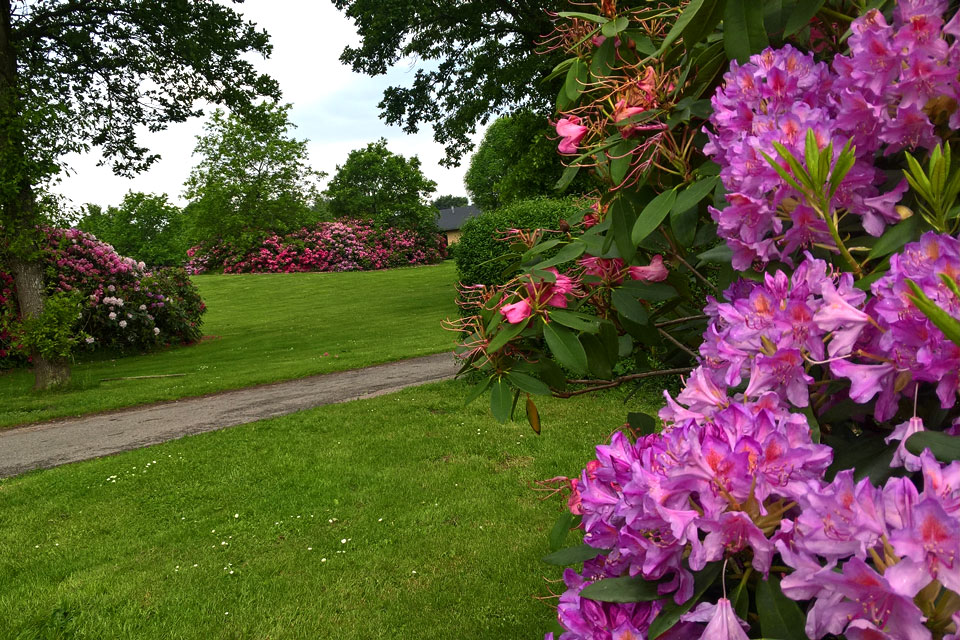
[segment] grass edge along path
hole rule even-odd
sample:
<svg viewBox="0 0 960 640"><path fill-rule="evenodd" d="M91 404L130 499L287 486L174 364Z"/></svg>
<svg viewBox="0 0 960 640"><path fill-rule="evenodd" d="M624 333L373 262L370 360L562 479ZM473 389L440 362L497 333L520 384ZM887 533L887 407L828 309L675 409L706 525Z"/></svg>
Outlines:
<svg viewBox="0 0 960 640"><path fill-rule="evenodd" d="M559 497L543 503L531 483L557 475L575 475L593 455L593 446L622 424L626 410L621 390L564 401L542 398L543 436L535 436L524 421L496 424L484 403L462 404L469 388L460 381L421 386L378 398L324 407L1 481L0 578L0 625L7 637L172 638L339 638L541 638L555 616L555 600L536 600L562 590L560 570L538 561L548 552L547 533L564 506ZM660 400L651 394L631 400L632 411L652 406Z"/></svg>
<svg viewBox="0 0 960 640"><path fill-rule="evenodd" d="M39 393L32 391L32 371L20 370L0 374L0 428L206 394L351 369L452 350L454 336L440 327L442 319L456 314L454 265L449 261L439 265L378 271L329 273L205 275L193 277L208 307L202 330L208 338L195 345L171 348L140 355L82 361L73 366L73 380L65 390ZM185 374L174 377L139 379L135 376Z"/></svg>

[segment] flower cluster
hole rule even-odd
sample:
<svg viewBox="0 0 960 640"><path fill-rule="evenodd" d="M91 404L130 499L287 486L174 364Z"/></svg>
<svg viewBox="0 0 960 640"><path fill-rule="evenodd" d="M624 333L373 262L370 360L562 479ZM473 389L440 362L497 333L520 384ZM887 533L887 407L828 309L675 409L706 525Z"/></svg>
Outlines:
<svg viewBox="0 0 960 640"><path fill-rule="evenodd" d="M164 344L194 341L200 337L200 323L205 307L195 287L182 269L162 269L147 271L144 264L118 255L111 246L98 240L95 236L78 229L45 229L47 242L43 250L43 259L46 264L45 287L48 293L78 291L86 298L78 328L90 336L84 341L88 348L146 349ZM18 345L13 344L7 329L19 318L11 277L0 266L0 282L5 283L0 305L0 366L15 366L23 363L27 358Z"/></svg>
<svg viewBox="0 0 960 640"><path fill-rule="evenodd" d="M908 281L912 281L943 310L955 317L960 317L960 299L941 276L956 277L960 272L960 239L929 232L918 242L908 244L900 254L891 257L889 272L871 286L873 296L865 310L875 321L870 324L849 327L855 334L848 337L849 346L835 351L850 358L832 362L830 368L834 375L851 379L851 396L856 402L865 403L877 396L875 413L878 420L887 420L895 415L901 393L917 390L919 383L936 384L936 391L943 409L955 406L960 370L960 348L952 342L919 310L906 302L910 293Z"/></svg>
<svg viewBox="0 0 960 640"><path fill-rule="evenodd" d="M832 143L837 153L852 138L857 158L830 205L859 216L863 230L878 237L887 225L901 220L894 207L907 187L905 180L886 192L880 191L887 176L875 166L874 159L883 144L887 155L903 149L931 148L938 143L933 116L960 125L960 112L947 108L960 97L956 70L960 57L960 25L956 17L945 27L941 16L947 4L941 1L913 0L898 3L893 26L887 25L881 13L874 9L853 22L849 56L836 56L832 69L789 46L776 50L768 49L741 66L734 63L712 101L713 107L705 152L722 166L721 174L730 206L710 211L734 255L734 268L745 269L755 262L789 261L797 249L832 243L822 212L815 212L771 167L762 154L776 157L774 143L780 143L796 156L802 157L806 131L812 130L820 149Z"/></svg>
<svg viewBox="0 0 960 640"><path fill-rule="evenodd" d="M334 222L326 222L282 236L274 235L258 239L250 246L244 247L218 242L191 248L188 252L189 261L187 267L188 273L202 273L208 270L222 268L224 273L282 273L316 271L346 271L379 269L437 263L445 257L445 237L416 231L392 228L378 229L369 221L355 220L342 220Z"/></svg>

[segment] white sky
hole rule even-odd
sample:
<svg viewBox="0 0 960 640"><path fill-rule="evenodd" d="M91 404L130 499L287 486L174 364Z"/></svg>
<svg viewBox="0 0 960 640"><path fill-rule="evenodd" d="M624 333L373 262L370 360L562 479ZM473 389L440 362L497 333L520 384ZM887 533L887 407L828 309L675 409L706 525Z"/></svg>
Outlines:
<svg viewBox="0 0 960 640"><path fill-rule="evenodd" d="M433 141L429 125L414 136L405 134L400 127L387 126L379 118L378 104L386 87L390 84L408 86L415 70L410 63L400 63L386 75L374 78L354 73L338 59L345 45L360 42L352 24L326 0L247 0L242 4L231 6L270 34L274 50L270 58L253 60L258 69L269 74L279 82L284 102L293 103L290 119L297 127L291 134L298 139L308 139L311 165L333 176L337 164L343 164L348 153L382 137L387 138L389 150L407 157L418 155L426 176L438 183L436 194L466 195L463 180L468 158L459 167L449 170L438 163L444 156L443 147ZM115 176L108 166L96 167L99 155L95 153L67 158L74 172L53 188L77 207L87 202L103 205L119 204L127 190L167 194L173 203L186 204L182 197L183 185L194 163L191 155L205 119L198 118L185 123L172 125L164 132L143 135L141 142L162 157L149 171L130 179ZM482 131L473 140L479 142Z"/></svg>

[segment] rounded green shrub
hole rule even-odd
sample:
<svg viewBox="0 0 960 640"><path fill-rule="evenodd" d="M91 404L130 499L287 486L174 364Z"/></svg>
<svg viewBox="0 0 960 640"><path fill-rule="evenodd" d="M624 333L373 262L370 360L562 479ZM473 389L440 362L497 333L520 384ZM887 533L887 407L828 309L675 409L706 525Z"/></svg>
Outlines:
<svg viewBox="0 0 960 640"><path fill-rule="evenodd" d="M479 284L492 285L505 283L513 275L504 271L510 267L505 258L509 250L509 243L503 240L504 233L511 229L531 230L536 229L558 230L560 221L570 217L581 209L573 198L560 199L536 198L517 201L494 211L486 212L467 221L461 229L462 233L454 255L459 280L465 284Z"/></svg>

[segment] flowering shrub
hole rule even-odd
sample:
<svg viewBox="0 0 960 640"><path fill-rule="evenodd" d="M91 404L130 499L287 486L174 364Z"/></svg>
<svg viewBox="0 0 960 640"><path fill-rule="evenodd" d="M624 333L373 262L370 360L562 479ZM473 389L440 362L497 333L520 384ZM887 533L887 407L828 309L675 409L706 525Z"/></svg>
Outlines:
<svg viewBox="0 0 960 640"><path fill-rule="evenodd" d="M565 570L552 639L695 638L821 638L937 640L960 638L960 246L957 233L960 168L953 164L960 116L960 16L943 0L904 0L848 18L830 8L819 13L781 3L762 12L743 0L727 0L724 12L693 2L675 8L598 2L597 13L559 13L557 31L547 42L570 53L557 124L560 154L571 156L569 174L588 164L607 179L610 188L563 233L545 240L533 233L517 257L521 272L504 287L471 288L464 303L474 312L455 324L467 334L457 352L484 379L495 417L506 421L523 394L530 424L540 433L536 393L566 397L664 373L686 373L680 393L665 393L659 419L635 413L574 479L556 478L568 492L567 511L551 533L552 564L583 566ZM619 355L660 349L660 367L614 378L610 364ZM712 289L701 311L690 311L693 279ZM582 531L582 545L561 549L570 530ZM716 56L735 58L725 73ZM722 265L713 275L701 271L710 262ZM555 269L575 258L577 268Z"/></svg>
<svg viewBox="0 0 960 640"><path fill-rule="evenodd" d="M408 229L390 228L375 228L369 220L342 220L334 222L322 222L311 228L304 228L284 236L271 235L248 247L219 242L193 247L188 251L187 273L195 274L222 268L224 273L282 273L316 271L344 271L369 270L438 263L444 259L446 250L445 237Z"/></svg>
<svg viewBox="0 0 960 640"><path fill-rule="evenodd" d="M200 325L205 306L183 269L162 269L148 271L143 263L119 256L111 246L97 240L93 235L74 229L46 229L48 243L44 249L46 268L45 282L48 295L58 292L78 292L83 300L75 330L84 337L80 348L146 349L166 344L196 341L200 336ZM12 278L0 268L0 367L16 366L25 362L27 355L16 337L17 308Z"/></svg>

